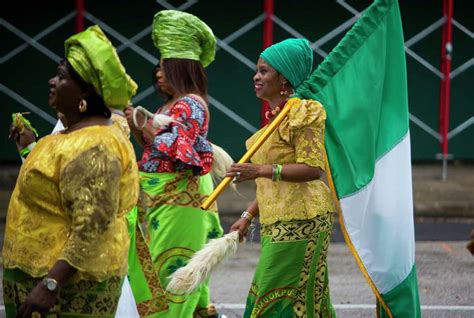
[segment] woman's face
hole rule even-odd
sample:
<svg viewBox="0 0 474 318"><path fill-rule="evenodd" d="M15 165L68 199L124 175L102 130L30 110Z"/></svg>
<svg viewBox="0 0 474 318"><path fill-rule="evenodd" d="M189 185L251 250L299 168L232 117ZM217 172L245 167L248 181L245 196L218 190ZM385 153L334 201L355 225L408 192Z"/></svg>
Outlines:
<svg viewBox="0 0 474 318"><path fill-rule="evenodd" d="M253 78L255 92L257 97L261 99L268 100L272 100L280 97L280 91L282 87L281 78L280 74L265 61L261 58L259 58L257 65L256 73Z"/></svg>
<svg viewBox="0 0 474 318"><path fill-rule="evenodd" d="M56 75L49 80L50 90L48 100L49 105L59 112L66 116L72 112L70 111L78 111L79 103L82 98L82 92L80 87L76 81L71 76L64 62L58 65Z"/></svg>
<svg viewBox="0 0 474 318"><path fill-rule="evenodd" d="M163 66L163 58L160 62L160 66L156 68L156 74L155 72L156 78L156 83L160 91L168 95L172 96L174 95L174 91L167 79L166 76Z"/></svg>

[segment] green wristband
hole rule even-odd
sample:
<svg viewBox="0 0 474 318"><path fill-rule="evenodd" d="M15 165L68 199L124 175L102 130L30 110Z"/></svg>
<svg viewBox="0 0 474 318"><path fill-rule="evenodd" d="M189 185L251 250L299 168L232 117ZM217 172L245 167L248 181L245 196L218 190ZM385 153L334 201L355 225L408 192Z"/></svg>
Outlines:
<svg viewBox="0 0 474 318"><path fill-rule="evenodd" d="M35 146L36 144L36 142L34 142L30 144L26 147L22 149L19 153L21 157L26 158L27 156Z"/></svg>
<svg viewBox="0 0 474 318"><path fill-rule="evenodd" d="M272 181L280 181L282 180L281 175L282 169L282 165L277 164L273 164L272 167Z"/></svg>

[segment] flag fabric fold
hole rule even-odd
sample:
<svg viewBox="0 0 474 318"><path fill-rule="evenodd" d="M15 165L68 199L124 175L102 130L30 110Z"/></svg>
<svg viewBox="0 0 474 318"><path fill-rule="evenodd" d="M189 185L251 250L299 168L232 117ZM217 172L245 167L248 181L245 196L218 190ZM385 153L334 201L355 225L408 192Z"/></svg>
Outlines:
<svg viewBox="0 0 474 318"><path fill-rule="evenodd" d="M377 298L379 317L421 317L415 261L415 249L408 103L406 69L403 34L398 2L394 0L376 0L361 17L297 92L298 97L316 99L324 105L327 113L325 144L330 170L329 180L338 200L339 221L349 247Z"/></svg>

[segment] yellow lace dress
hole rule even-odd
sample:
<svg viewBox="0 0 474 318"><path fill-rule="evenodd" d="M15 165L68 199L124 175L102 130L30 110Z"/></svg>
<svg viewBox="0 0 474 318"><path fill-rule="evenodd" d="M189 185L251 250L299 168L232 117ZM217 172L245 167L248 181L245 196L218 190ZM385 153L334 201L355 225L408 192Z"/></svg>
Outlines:
<svg viewBox="0 0 474 318"><path fill-rule="evenodd" d="M251 160L252 163L261 164L279 164L302 163L325 170L324 139L324 132L326 113L323 107L319 102L312 100L299 100L290 110L288 115L254 155ZM275 182L266 178L257 178L256 182L257 186L257 198L259 209L259 219L261 224L270 224L280 221L301 220L310 219L331 212L335 210L329 188L323 180L317 180L299 183L279 181ZM248 139L246 145L248 149L252 146L265 129L265 126Z"/></svg>
<svg viewBox="0 0 474 318"><path fill-rule="evenodd" d="M117 123L107 126L91 126L66 134L58 133L46 136L39 141L22 166L10 201L7 218L3 251L4 268L17 268L33 277L43 277L58 260L64 260L77 269L76 280L83 279L95 281L102 281L114 276L123 276L127 271L127 256L129 245L129 239L125 215L137 202L139 189L138 172L134 150L126 135Z"/></svg>

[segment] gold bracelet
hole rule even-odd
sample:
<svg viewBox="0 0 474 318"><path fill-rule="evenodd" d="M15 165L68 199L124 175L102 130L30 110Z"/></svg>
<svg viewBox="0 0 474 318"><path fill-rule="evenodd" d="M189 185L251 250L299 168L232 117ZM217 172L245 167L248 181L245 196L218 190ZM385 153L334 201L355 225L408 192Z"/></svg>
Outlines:
<svg viewBox="0 0 474 318"><path fill-rule="evenodd" d="M254 217L251 213L247 211L243 211L240 217L243 218L244 218L250 221L250 222L252 221Z"/></svg>

